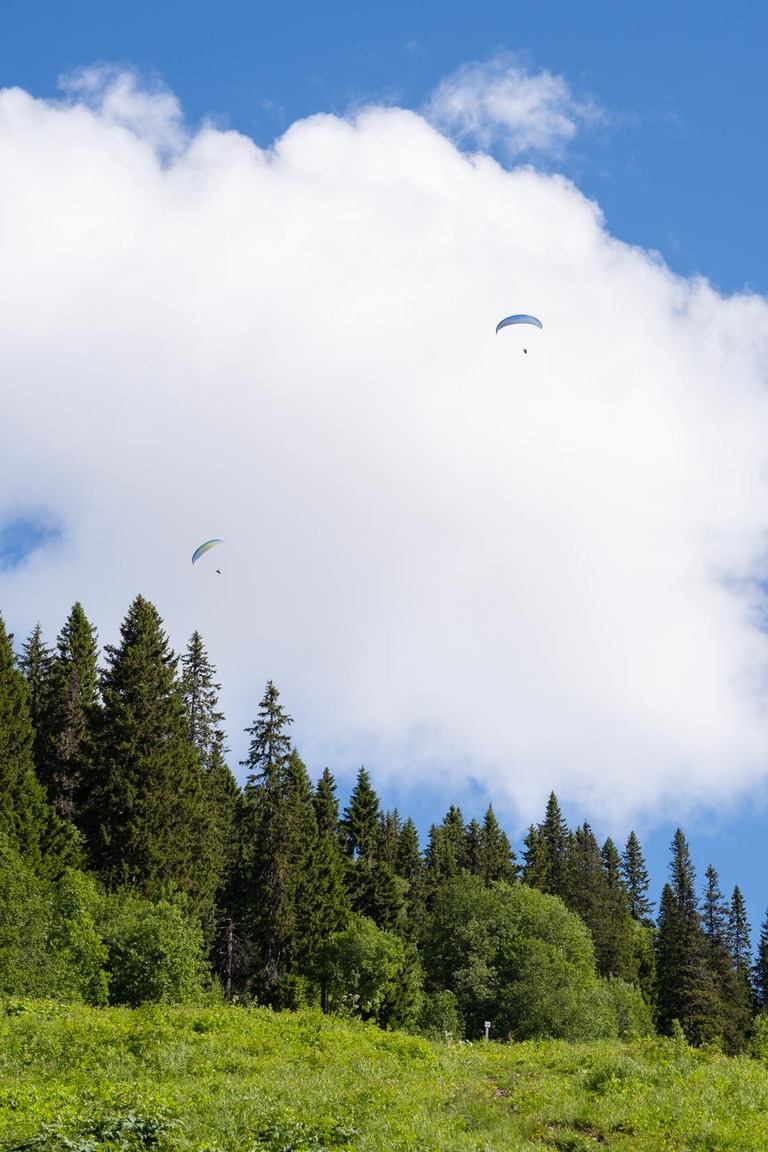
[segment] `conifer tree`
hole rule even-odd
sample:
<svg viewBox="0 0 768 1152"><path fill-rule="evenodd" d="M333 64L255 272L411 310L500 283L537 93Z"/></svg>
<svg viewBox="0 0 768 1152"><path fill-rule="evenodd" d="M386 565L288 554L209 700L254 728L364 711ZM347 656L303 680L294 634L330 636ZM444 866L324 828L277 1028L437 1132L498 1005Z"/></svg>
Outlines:
<svg viewBox="0 0 768 1152"><path fill-rule="evenodd" d="M180 682L176 674L177 658L170 648L157 609L142 596L135 597L121 626L121 644L106 646L107 662L100 681L103 701L93 782L83 816L93 863L109 888L127 885L153 899L176 888L190 896L193 910L206 919L211 911L205 907L206 885L198 873L203 798L196 753L189 735Z"/></svg>
<svg viewBox="0 0 768 1152"><path fill-rule="evenodd" d="M594 937L599 920L603 914L606 903L607 887L599 845L590 825L585 820L571 838L568 850L569 856L568 874L569 878L569 886L564 898L567 905L576 912L592 931Z"/></svg>
<svg viewBox="0 0 768 1152"><path fill-rule="evenodd" d="M95 733L98 723L98 650L96 630L89 622L80 603L76 602L59 634L50 677L50 717L51 743L45 768L48 793L57 810L65 819L77 821L79 810L86 801L92 785Z"/></svg>
<svg viewBox="0 0 768 1152"><path fill-rule="evenodd" d="M735 970L741 979L748 981L748 976L751 960L751 927L747 919L745 902L740 889L737 884L734 888L728 912L728 929L732 960Z"/></svg>
<svg viewBox="0 0 768 1152"><path fill-rule="evenodd" d="M651 973L647 968L652 956L651 927L634 920L631 914L629 897L623 880L621 855L611 838L607 838L602 848L601 853L607 889L606 917L602 945L601 972L618 976L626 981L639 984L646 993L649 989Z"/></svg>
<svg viewBox="0 0 768 1152"><path fill-rule="evenodd" d="M289 873L293 889L291 895L294 907L294 923L292 937L284 942L288 970L299 975L313 974L313 963L328 932L328 893L321 870L318 827L312 787L304 764L296 750L292 748L287 765L285 799L285 811Z"/></svg>
<svg viewBox="0 0 768 1152"><path fill-rule="evenodd" d="M186 651L181 659L182 673L182 694L186 709L189 737L198 754L200 764L207 778L220 769L226 751L223 727L224 714L219 707L219 694L222 686L214 680L216 671L210 660L200 633L196 630L190 638Z"/></svg>
<svg viewBox="0 0 768 1152"><path fill-rule="evenodd" d="M622 874L629 901L630 912L634 920L650 924L653 907L647 896L650 885L649 876L639 841L635 832L631 830L622 857Z"/></svg>
<svg viewBox="0 0 768 1152"><path fill-rule="evenodd" d="M399 839L402 826L402 822L398 810L394 809L380 815L380 834L378 852L378 858L391 869L396 872Z"/></svg>
<svg viewBox="0 0 768 1152"><path fill-rule="evenodd" d="M247 813L245 823L247 834L245 869L247 913L250 930L259 958L259 981L268 990L282 979L290 962L289 948L295 929L294 877L291 872L290 833L287 817L287 794L291 744L287 729L293 721L279 702L279 692L270 680L259 706L259 714L253 725L246 730L251 736L248 758L242 763L248 770L245 792Z"/></svg>
<svg viewBox="0 0 768 1152"><path fill-rule="evenodd" d="M610 889L621 889L627 899L628 905L628 898L622 877L621 862L621 857L613 840L609 836L605 841L601 850L601 855L607 882Z"/></svg>
<svg viewBox="0 0 768 1152"><path fill-rule="evenodd" d="M743 1047L751 1025L756 1003L755 989L752 983L752 965L751 928L747 918L745 902L740 889L737 884L734 888L728 911L728 935L735 985L733 1000L725 1006L730 1008L731 1027L735 1035L732 1044L733 1049L737 1051Z"/></svg>
<svg viewBox="0 0 768 1152"><path fill-rule="evenodd" d="M427 921L424 859L421 853L418 832L414 822L409 816L404 823L400 835L396 868L397 874L407 885L405 896L407 918L411 937L419 943L424 943Z"/></svg>
<svg viewBox="0 0 768 1152"><path fill-rule="evenodd" d="M333 783L329 773L325 773L319 795L314 794L305 767L296 749L291 746L287 730L292 720L279 701L279 693L271 680L267 685L256 722L247 731L252 735L249 756L244 765L250 770L246 785L246 825L249 837L246 859L246 918L258 957L256 988L275 1006L293 1006L302 980L321 980L318 965L323 940L343 926L348 910L341 882L340 859L335 831Z"/></svg>
<svg viewBox="0 0 768 1152"><path fill-rule="evenodd" d="M720 1001L713 1010L710 1026L712 1034L720 1038L726 1050L733 1053L743 1048L751 1020L751 995L748 960L744 959L743 969L739 970L732 950L731 909L720 891L718 874L711 864L705 874L706 881L702 904L702 923L706 944L707 961ZM742 929L746 926L746 942L748 948L748 925L743 924Z"/></svg>
<svg viewBox="0 0 768 1152"><path fill-rule="evenodd" d="M719 875L710 863L705 872L705 884L701 912L702 926L709 950L712 955L720 952L724 958L729 958L728 931L728 906L723 897L719 884Z"/></svg>
<svg viewBox="0 0 768 1152"><path fill-rule="evenodd" d="M348 805L340 822L347 855L346 881L353 911L371 918L379 928L405 933L405 897L406 885L399 880L393 868L382 855L382 826L380 802L365 768L361 767Z"/></svg>
<svg viewBox="0 0 768 1152"><path fill-rule="evenodd" d="M764 1014L768 1006L768 911L761 925L752 975L757 1009Z"/></svg>
<svg viewBox="0 0 768 1152"><path fill-rule="evenodd" d="M523 854L522 879L530 887L539 888L545 881L547 870L547 865L544 845L539 827L531 823L523 840L524 849Z"/></svg>
<svg viewBox="0 0 768 1152"><path fill-rule="evenodd" d="M35 769L39 780L45 785L46 766L49 757L52 738L50 697L51 693L51 671L53 663L53 650L44 642L40 623L38 621L23 646L18 662L27 684L28 692L28 706L34 732L33 754Z"/></svg>
<svg viewBox="0 0 768 1152"><path fill-rule="evenodd" d="M531 828L525 841L524 865L523 878L525 883L544 892L567 900L571 885L569 870L571 835L560 808L556 795L553 791L549 797L543 822L535 829Z"/></svg>
<svg viewBox="0 0 768 1152"><path fill-rule="evenodd" d="M506 834L501 828L491 805L489 805L484 818L480 834L481 864L481 874L485 884L489 885L498 880L513 883L518 877L516 858Z"/></svg>
<svg viewBox="0 0 768 1152"><path fill-rule="evenodd" d="M316 785L314 804L319 837L333 839L341 849L341 841L339 825L339 805L336 793L336 785L335 780L330 770L326 767Z"/></svg>
<svg viewBox="0 0 768 1152"><path fill-rule="evenodd" d="M365 767L360 767L349 804L344 810L340 825L347 856L354 859L372 863L378 856L381 835L381 811L379 798L372 786L371 779Z"/></svg>
<svg viewBox="0 0 768 1152"><path fill-rule="evenodd" d="M713 972L708 962L706 942L695 890L695 873L688 845L679 828L673 837L670 870L671 882L664 886L660 908L657 941L658 1010L662 1031L669 1033L677 1019L690 1043L699 1044L722 1035L721 1000Z"/></svg>
<svg viewBox="0 0 768 1152"><path fill-rule="evenodd" d="M46 800L44 791L36 776L34 766L34 732L29 709L28 687L23 674L16 665L12 648L12 636L6 630L2 616L0 616L0 828L11 840L27 865L40 874L58 875L66 866L80 863L79 837L58 818Z"/></svg>
<svg viewBox="0 0 768 1152"><path fill-rule="evenodd" d="M430 911L441 890L448 881L468 869L470 863L467 848L467 835L461 809L452 804L441 825L430 827L427 846L425 852L425 891L427 906Z"/></svg>
<svg viewBox="0 0 768 1152"><path fill-rule="evenodd" d="M632 925L627 898L618 876L618 855L611 841L601 850L589 824L585 821L575 832L571 840L569 852L570 859L568 872L570 885L565 901L570 910L577 912L590 930L594 943L598 971L603 976L615 976L632 981L637 975L632 946Z"/></svg>
<svg viewBox="0 0 768 1152"><path fill-rule="evenodd" d="M473 875L483 875L483 869L482 838L481 840L482 829L477 819L473 817L466 826L465 831L464 856L466 861L466 868Z"/></svg>
<svg viewBox="0 0 768 1152"><path fill-rule="evenodd" d="M215 680L215 672L199 632L195 630L181 659L181 684L189 738L197 754L199 774L203 797L201 812L199 874L206 879L207 905L212 911L221 912L219 931L229 942L233 932L232 909L227 907L227 892L233 880L233 873L238 855L238 813L242 800L241 791L226 762L226 738L222 727L224 716L219 707L220 686ZM202 924L206 939L210 942L216 927L212 922ZM229 956L230 948L228 942L225 950Z"/></svg>
<svg viewBox="0 0 768 1152"><path fill-rule="evenodd" d="M424 863L421 853L417 828L412 818L408 817L403 824L399 838L397 860L397 873L411 884L423 877Z"/></svg>
<svg viewBox="0 0 768 1152"><path fill-rule="evenodd" d="M433 823L429 829L427 843L424 854L425 873L424 878L425 898L427 910L431 913L439 894L446 883L455 873L455 862L444 849L444 828Z"/></svg>
<svg viewBox="0 0 768 1152"><path fill-rule="evenodd" d="M317 887L318 918L324 940L342 929L347 925L350 913L350 903L345 884L345 870L339 835L339 809L335 781L327 767L316 785L313 800L317 831Z"/></svg>
<svg viewBox="0 0 768 1152"><path fill-rule="evenodd" d="M0 615L0 828L7 833L26 860L34 866L39 865L45 824L45 804L43 792L35 777L33 757L34 731L30 714L28 689L22 672L16 667L12 647L13 636L8 634L3 620Z"/></svg>
<svg viewBox="0 0 768 1152"><path fill-rule="evenodd" d="M442 840L442 847L449 861L449 871L453 874L458 873L468 868L466 828L461 810L458 806L452 804L444 818L442 826L443 833Z"/></svg>

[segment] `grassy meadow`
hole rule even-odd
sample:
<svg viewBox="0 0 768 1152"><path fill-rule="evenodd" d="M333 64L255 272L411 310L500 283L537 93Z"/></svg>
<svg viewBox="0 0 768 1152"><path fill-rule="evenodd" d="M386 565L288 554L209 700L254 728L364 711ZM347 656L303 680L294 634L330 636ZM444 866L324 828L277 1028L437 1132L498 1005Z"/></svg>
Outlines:
<svg viewBox="0 0 768 1152"><path fill-rule="evenodd" d="M0 1007L0 1148L78 1152L142 1149L235 1152L375 1152L474 1152L607 1149L655 1152L677 1149L747 1152L768 1149L768 1064L756 1059L726 1057L713 1050L692 1050L681 1041L653 1039L629 1043L570 1044L558 1041L466 1044L437 1043L311 1012L275 1014L263 1008L211 1007L99 1009L34 1002L7 1002Z"/></svg>

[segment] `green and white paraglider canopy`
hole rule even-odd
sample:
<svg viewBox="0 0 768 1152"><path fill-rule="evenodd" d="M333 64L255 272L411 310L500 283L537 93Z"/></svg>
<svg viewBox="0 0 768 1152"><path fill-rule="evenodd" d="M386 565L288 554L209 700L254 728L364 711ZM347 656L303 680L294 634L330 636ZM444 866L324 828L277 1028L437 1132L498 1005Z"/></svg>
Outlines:
<svg viewBox="0 0 768 1152"><path fill-rule="evenodd" d="M225 544L224 540L217 538L213 538L200 545L194 552L192 556L192 565L196 564L199 559L206 553L214 547Z"/></svg>

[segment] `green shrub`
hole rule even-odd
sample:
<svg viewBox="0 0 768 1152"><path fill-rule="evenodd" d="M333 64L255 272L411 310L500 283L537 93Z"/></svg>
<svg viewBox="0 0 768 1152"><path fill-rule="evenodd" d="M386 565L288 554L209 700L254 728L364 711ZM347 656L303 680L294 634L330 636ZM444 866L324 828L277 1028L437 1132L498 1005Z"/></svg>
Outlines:
<svg viewBox="0 0 768 1152"><path fill-rule="evenodd" d="M464 1034L464 1024L459 1011L457 998L454 993L448 990L423 994L416 1023L416 1032L432 1040L460 1040Z"/></svg>
<svg viewBox="0 0 768 1152"><path fill-rule="evenodd" d="M186 919L179 905L163 900L153 903L123 892L109 897L105 907L105 920L102 930L108 953L107 963L110 985L110 1003L134 1007L143 1003L180 1003L198 999L205 993L207 970L202 929L195 919Z"/></svg>
<svg viewBox="0 0 768 1152"><path fill-rule="evenodd" d="M648 1033L651 1021L639 994L621 982L603 982L596 975L593 941L585 924L558 899L521 884L497 883L488 888L476 876L463 875L448 883L436 903L432 932L424 954L427 974L433 987L453 990L469 1038L482 1035L484 1020L491 1020L494 1036L518 1039L557 1038L572 1040L610 1039L629 1032Z"/></svg>
<svg viewBox="0 0 768 1152"><path fill-rule="evenodd" d="M48 946L51 912L45 885L24 862L13 842L0 829L0 993L25 996L55 995Z"/></svg>
<svg viewBox="0 0 768 1152"><path fill-rule="evenodd" d="M612 1008L616 1022L616 1034L621 1038L627 1038L651 1036L655 1033L652 1010L637 987L617 978L610 977L601 982L603 992Z"/></svg>
<svg viewBox="0 0 768 1152"><path fill-rule="evenodd" d="M322 964L326 1009L334 1014L359 1017L386 1025L396 1026L410 1023L418 1008L420 987L420 973L401 938L376 926L372 920L362 915L353 915L346 929L332 936L323 948Z"/></svg>
<svg viewBox="0 0 768 1152"><path fill-rule="evenodd" d="M98 927L103 911L105 898L93 877L73 869L68 869L54 887L52 895L52 919L48 945L50 961L54 977L52 993L63 999L81 1000L92 1005L105 1005L108 1001L108 976L106 970L108 951Z"/></svg>

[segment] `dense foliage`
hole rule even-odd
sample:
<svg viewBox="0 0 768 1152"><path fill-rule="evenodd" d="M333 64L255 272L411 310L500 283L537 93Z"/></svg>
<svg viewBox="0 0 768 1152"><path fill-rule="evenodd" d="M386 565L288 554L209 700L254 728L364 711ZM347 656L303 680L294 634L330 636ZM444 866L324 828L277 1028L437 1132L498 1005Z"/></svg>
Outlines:
<svg viewBox="0 0 768 1152"><path fill-rule="evenodd" d="M322 1011L439 1037L481 1037L489 1020L493 1037L593 1039L680 1031L694 1044L718 1044L727 1052L745 1051L768 1003L768 918L762 928L754 966L746 910L739 888L726 901L711 865L701 894L682 830L673 839L670 873L655 920L642 848L633 832L622 851L610 839L600 846L588 822L570 830L552 793L541 822L527 830L519 862L492 808L467 822L455 804L430 830L423 850L414 821L384 808L364 767L343 808L327 767L314 784L290 736L291 720L272 681L267 684L253 720L242 788L229 768L215 670L196 631L180 658L172 651L156 607L138 595L100 664L96 630L76 603L52 648L37 625L17 654L0 618L0 994L50 997L95 1005L193 1001L214 995L275 1008L315 1006Z"/></svg>
<svg viewBox="0 0 768 1152"><path fill-rule="evenodd" d="M562 1041L523 1041L517 1044L439 1043L320 1013L317 1008L277 1014L261 1007L197 1006L90 1009L15 999L0 1004L0 1147L7 1152L188 1152L508 1152L587 1152L598 1147L623 1152L695 1149L716 1152L765 1152L768 1103L768 1066L763 1058L727 1057L710 1047L691 1049L679 1037L575 1044Z"/></svg>

